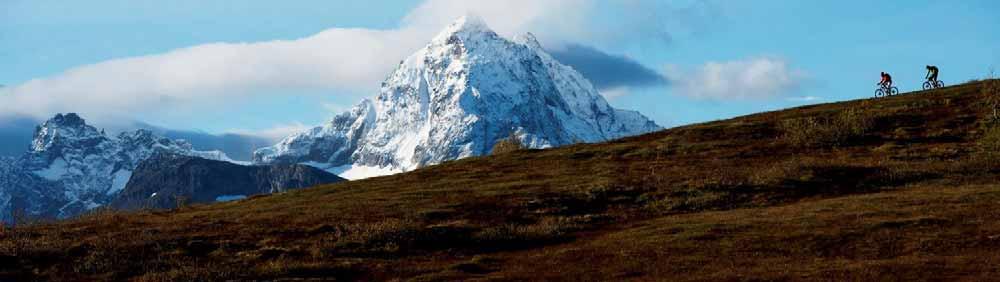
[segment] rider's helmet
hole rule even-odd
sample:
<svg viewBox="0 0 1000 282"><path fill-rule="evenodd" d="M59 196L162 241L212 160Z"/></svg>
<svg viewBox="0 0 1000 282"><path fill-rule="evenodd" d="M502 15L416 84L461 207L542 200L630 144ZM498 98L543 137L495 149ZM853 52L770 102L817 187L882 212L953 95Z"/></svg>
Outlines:
<svg viewBox="0 0 1000 282"><path fill-rule="evenodd" d="M931 66L929 65L926 66L927 69L931 69Z"/></svg>

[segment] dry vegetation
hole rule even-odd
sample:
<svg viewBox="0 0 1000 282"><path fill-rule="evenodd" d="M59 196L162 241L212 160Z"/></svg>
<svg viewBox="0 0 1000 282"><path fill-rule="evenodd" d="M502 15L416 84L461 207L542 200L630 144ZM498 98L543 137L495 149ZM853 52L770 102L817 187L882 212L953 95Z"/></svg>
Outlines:
<svg viewBox="0 0 1000 282"><path fill-rule="evenodd" d="M986 80L982 82L983 86L981 90L982 94L985 98L984 100L987 105L991 108L992 112L992 117L995 121L1000 119L1000 80L997 79L993 70L991 70Z"/></svg>
<svg viewBox="0 0 1000 282"><path fill-rule="evenodd" d="M550 150L515 150L494 156L456 161L402 174L211 205L195 205L172 211L147 211L131 214L100 212L60 223L34 224L4 231L0 243L0 280L107 280L174 281L297 278L442 281L475 279L494 280L792 280L991 280L1000 272L993 262L1000 260L1000 208L1000 166L994 153L1000 138L991 118L986 81L886 98L810 106L682 127L602 144L581 144Z"/></svg>
<svg viewBox="0 0 1000 282"><path fill-rule="evenodd" d="M802 147L821 145L847 145L859 138L863 137L870 132L874 124L874 113L861 108L847 108L830 117L818 116L812 116L782 120L778 127L784 132L783 138L792 145Z"/></svg>
<svg viewBox="0 0 1000 282"><path fill-rule="evenodd" d="M512 133L509 137L498 141L493 147L491 153L492 155L504 154L526 149L526 148L518 138Z"/></svg>

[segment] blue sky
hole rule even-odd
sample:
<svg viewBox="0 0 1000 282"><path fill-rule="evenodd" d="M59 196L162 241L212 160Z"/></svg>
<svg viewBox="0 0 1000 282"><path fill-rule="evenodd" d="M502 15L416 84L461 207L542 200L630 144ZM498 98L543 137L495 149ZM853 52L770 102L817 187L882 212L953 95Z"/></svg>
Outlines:
<svg viewBox="0 0 1000 282"><path fill-rule="evenodd" d="M184 53L217 54L202 49L238 50L254 56L284 56L290 52L255 51L254 43L282 40L291 44L314 41L370 49L365 42L387 49L373 64L387 64L398 60L466 9L480 14L502 34L532 31L559 58L576 58L575 65L599 85L614 106L638 110L667 127L799 105L869 97L881 70L891 72L902 91L916 89L924 75L924 64L941 66L941 79L950 84L984 77L991 66L999 66L1000 2L994 1L615 1L560 0L533 1L497 8L495 2L434 0L422 1L162 1L92 0L88 1L0 0L0 83L22 92L0 96L0 103L16 104L10 97L17 95L53 96L33 100L22 97L17 103L30 103L20 115L47 116L53 111L80 111L99 120L130 119L168 128L198 130L214 133L237 132L283 134L292 129L319 124L365 97L374 96L379 76L387 75L386 67L358 67L359 78L340 78L354 69L330 69L319 78L301 79L254 73L211 81L149 79L148 83L175 83L183 87L144 91L144 84L107 88L106 84L132 84L134 68L142 68L144 59L102 65L105 61L183 53L166 60L198 57ZM170 70L199 76L197 61ZM86 103L93 98L128 101L106 107ZM287 66L279 57L261 61L263 65ZM188 52L182 48L227 42ZM259 84L231 80L260 78L266 81ZM42 81L37 86L17 88L32 80ZM83 67L82 76L67 70ZM132 96L155 95L156 99L140 99ZM314 68L318 66L297 64L288 67ZM329 29L331 36L314 36ZM195 94L172 94L171 90Z"/></svg>

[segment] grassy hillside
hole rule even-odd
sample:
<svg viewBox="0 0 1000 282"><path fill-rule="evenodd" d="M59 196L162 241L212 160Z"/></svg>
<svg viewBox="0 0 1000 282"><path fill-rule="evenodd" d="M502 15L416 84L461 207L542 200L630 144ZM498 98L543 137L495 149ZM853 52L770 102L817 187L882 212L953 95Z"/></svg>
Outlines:
<svg viewBox="0 0 1000 282"><path fill-rule="evenodd" d="M1000 150L1000 127L994 125L986 87L993 80L892 97L809 106L678 128L602 144L582 144L550 150L530 150L450 162L404 174L313 188L233 202L130 214L103 212L64 222L32 225L6 230L0 242L0 280L133 280L146 281L296 278L444 280L474 279L493 280L697 280L704 281L760 279L817 280L874 279L884 280L965 279L975 280L996 278L1000 256Z"/></svg>

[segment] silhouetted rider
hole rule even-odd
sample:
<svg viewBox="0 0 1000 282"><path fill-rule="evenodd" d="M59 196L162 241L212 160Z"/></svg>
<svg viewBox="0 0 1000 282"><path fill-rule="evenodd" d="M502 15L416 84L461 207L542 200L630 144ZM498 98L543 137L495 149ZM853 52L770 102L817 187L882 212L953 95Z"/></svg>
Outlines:
<svg viewBox="0 0 1000 282"><path fill-rule="evenodd" d="M892 83L892 79L890 75L889 74L885 72L881 72L881 81L877 84L881 85L886 88L891 87Z"/></svg>
<svg viewBox="0 0 1000 282"><path fill-rule="evenodd" d="M937 81L938 77L938 71L939 73L938 67L930 65L926 65L927 73L926 79L932 82Z"/></svg>

